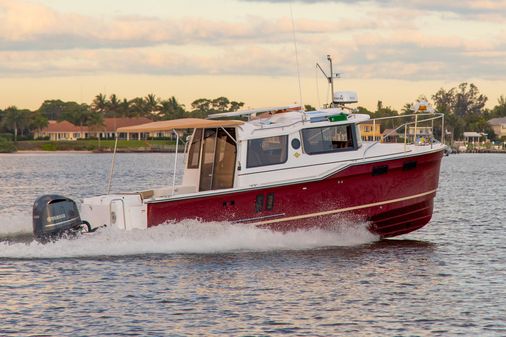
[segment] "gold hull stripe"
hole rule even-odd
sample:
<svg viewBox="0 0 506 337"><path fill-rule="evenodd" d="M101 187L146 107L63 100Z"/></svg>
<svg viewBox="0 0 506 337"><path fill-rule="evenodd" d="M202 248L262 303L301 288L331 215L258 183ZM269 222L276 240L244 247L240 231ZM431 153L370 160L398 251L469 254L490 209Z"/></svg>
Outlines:
<svg viewBox="0 0 506 337"><path fill-rule="evenodd" d="M384 201L368 204L357 206L333 210L314 213L307 214L296 216L270 220L257 222L250 224L256 226L283 222L295 220L305 219L315 217L335 214L345 212L384 205L413 199L429 195L438 191L435 189L430 191L415 195Z"/></svg>

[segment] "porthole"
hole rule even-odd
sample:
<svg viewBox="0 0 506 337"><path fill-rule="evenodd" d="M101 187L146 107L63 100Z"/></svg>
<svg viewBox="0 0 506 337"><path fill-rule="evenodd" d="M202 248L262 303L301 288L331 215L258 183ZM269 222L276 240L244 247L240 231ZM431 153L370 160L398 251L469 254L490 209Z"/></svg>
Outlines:
<svg viewBox="0 0 506 337"><path fill-rule="evenodd" d="M301 144L300 140L296 138L294 138L293 140L292 138L291 144L292 148L296 150L298 150L300 148Z"/></svg>

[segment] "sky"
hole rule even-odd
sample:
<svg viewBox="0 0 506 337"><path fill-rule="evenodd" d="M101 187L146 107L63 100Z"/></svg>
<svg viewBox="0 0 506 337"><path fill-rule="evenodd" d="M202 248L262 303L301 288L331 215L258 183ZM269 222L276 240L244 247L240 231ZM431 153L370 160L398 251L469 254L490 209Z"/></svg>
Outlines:
<svg viewBox="0 0 506 337"><path fill-rule="evenodd" d="M506 95L506 0L463 0L459 1L433 0L212 0L0 0L0 109L13 105L22 108L37 109L45 99L59 99L90 103L98 93L132 98L152 93L163 98L174 96L188 107L194 99L224 96L244 103L250 108L300 103L318 106L329 101L329 90L325 79L316 68L317 61L328 73L327 54L334 59L334 71L342 75L335 82L336 90L352 90L358 92L359 104L373 110L378 100L396 109L414 101L421 95L429 97L441 88L449 89L463 82L473 83L489 98L488 107L494 107L500 95Z"/></svg>

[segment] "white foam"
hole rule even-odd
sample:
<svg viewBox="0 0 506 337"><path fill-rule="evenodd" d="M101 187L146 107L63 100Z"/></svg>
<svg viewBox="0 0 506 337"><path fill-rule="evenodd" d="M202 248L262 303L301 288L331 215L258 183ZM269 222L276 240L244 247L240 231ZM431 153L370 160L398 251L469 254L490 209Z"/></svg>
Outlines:
<svg viewBox="0 0 506 337"><path fill-rule="evenodd" d="M8 208L0 211L0 237L4 235L21 234L27 234L32 232L32 216L31 212L21 212L17 209L13 208Z"/></svg>
<svg viewBox="0 0 506 337"><path fill-rule="evenodd" d="M331 226L327 229L302 230L291 232L280 232L248 226L219 222L203 223L191 220L178 223L162 225L146 230L123 231L110 228L102 229L95 233L83 235L75 239L62 239L55 242L44 244L33 241L28 243L14 242L0 242L0 257L7 258L55 258L109 256L120 256L150 254L197 253L207 254L242 251L297 250L333 246L348 246L374 242L378 238L367 230L367 223L341 224Z"/></svg>

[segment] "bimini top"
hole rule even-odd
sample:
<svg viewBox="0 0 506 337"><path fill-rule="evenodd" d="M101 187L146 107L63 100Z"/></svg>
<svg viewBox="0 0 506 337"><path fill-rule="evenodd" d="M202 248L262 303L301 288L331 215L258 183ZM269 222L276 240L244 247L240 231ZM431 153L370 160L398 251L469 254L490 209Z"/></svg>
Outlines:
<svg viewBox="0 0 506 337"><path fill-rule="evenodd" d="M157 132L170 131L176 129L210 128L225 127L232 127L244 124L244 121L234 120L210 120L195 118L185 118L181 119L171 120L153 122L134 126L117 128L117 132L121 132L128 133L137 132L141 133L146 132Z"/></svg>

